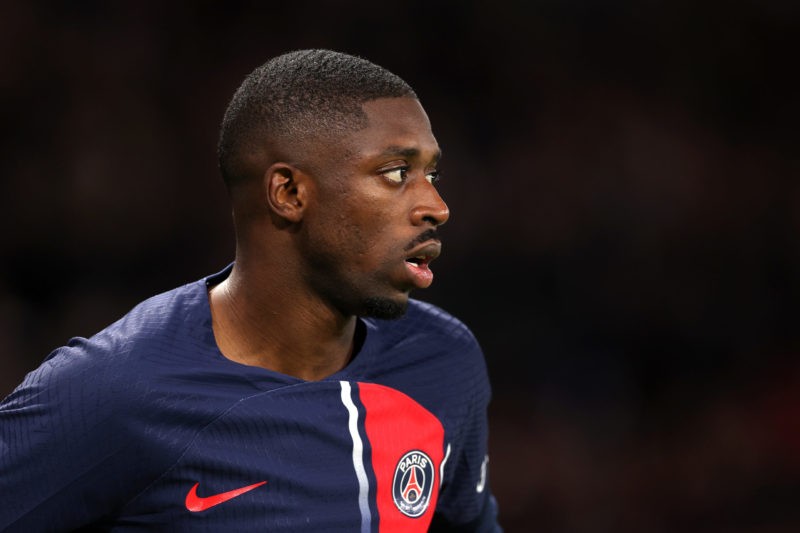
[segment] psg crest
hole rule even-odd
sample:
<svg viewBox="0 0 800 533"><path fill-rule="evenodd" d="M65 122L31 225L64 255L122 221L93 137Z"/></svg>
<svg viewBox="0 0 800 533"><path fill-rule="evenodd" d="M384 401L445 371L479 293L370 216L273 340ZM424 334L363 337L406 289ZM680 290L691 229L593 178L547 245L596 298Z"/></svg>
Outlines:
<svg viewBox="0 0 800 533"><path fill-rule="evenodd" d="M393 483L393 498L396 506L404 514L413 518L421 516L427 509L430 503L435 473L433 462L423 451L414 450L408 452L401 458L396 467Z"/></svg>

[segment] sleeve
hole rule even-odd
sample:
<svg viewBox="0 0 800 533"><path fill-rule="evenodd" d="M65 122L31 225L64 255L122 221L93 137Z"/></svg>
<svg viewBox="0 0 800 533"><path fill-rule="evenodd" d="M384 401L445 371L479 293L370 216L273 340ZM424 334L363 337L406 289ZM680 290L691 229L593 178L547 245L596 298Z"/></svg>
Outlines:
<svg viewBox="0 0 800 533"><path fill-rule="evenodd" d="M489 480L488 429L487 411L491 392L482 352L475 342L477 376L469 388L472 392L472 404L465 422L457 435L448 443L450 456L445 465L442 488L430 531L435 532L503 532L497 521L497 504L491 492Z"/></svg>
<svg viewBox="0 0 800 533"><path fill-rule="evenodd" d="M108 378L108 368L87 357L86 339L73 339L69 345L53 352L38 369L28 374L22 384L0 404L0 493L2 497L0 508L0 531L69 531L90 523L100 522L143 485L146 468L136 464L140 453L135 442L125 436L125 404L118 399L127 397L124 384Z"/></svg>

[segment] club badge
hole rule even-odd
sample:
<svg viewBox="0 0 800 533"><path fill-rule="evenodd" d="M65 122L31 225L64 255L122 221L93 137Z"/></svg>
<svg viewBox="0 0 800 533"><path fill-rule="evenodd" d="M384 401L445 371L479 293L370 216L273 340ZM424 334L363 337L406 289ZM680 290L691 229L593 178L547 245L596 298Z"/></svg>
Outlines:
<svg viewBox="0 0 800 533"><path fill-rule="evenodd" d="M435 469L432 461L426 454L418 450L408 451L401 459L396 466L393 483L393 497L395 505L404 514L413 518L421 516L428 509L431 499L431 494L434 483Z"/></svg>

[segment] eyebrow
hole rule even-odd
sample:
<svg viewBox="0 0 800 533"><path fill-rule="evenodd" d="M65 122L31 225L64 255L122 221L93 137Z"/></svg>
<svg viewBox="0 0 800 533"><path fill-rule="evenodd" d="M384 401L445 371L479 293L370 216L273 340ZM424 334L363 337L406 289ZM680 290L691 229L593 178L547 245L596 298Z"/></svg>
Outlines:
<svg viewBox="0 0 800 533"><path fill-rule="evenodd" d="M419 148L395 146L390 146L380 154L383 156L397 156L407 158L416 158L420 156L420 152ZM437 163L441 160L442 154L442 150L437 150L433 158L433 162Z"/></svg>

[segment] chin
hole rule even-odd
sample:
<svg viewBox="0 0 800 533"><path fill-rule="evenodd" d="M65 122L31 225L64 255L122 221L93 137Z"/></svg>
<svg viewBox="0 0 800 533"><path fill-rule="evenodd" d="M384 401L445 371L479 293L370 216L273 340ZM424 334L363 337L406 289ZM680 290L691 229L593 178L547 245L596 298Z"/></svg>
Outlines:
<svg viewBox="0 0 800 533"><path fill-rule="evenodd" d="M388 320L399 319L405 314L408 307L408 299L398 300L382 297L371 297L363 301L363 311L362 316L373 318Z"/></svg>

